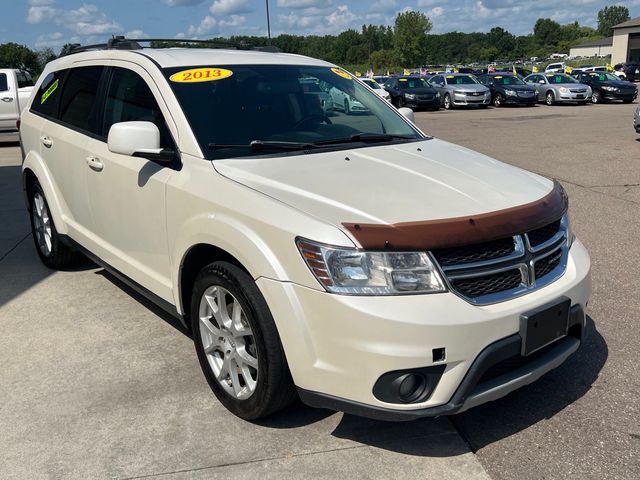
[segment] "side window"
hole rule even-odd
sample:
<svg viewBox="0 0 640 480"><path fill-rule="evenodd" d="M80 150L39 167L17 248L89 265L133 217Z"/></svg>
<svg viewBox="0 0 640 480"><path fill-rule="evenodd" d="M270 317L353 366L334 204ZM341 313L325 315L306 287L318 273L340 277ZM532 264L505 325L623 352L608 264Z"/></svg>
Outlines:
<svg viewBox="0 0 640 480"><path fill-rule="evenodd" d="M56 116L57 107L61 94L63 77L66 71L58 71L48 74L40 85L38 91L34 97L30 110L46 117L52 118Z"/></svg>
<svg viewBox="0 0 640 480"><path fill-rule="evenodd" d="M146 82L136 72L116 66L113 70L107 91L107 95L104 112L103 129L102 133L106 138L112 125L119 122L134 121L148 121L154 123L160 131L162 148L173 148L173 144L165 121L159 106Z"/></svg>
<svg viewBox="0 0 640 480"><path fill-rule="evenodd" d="M3 73L0 73L0 92L9 90L8 89L8 82L7 75Z"/></svg>
<svg viewBox="0 0 640 480"><path fill-rule="evenodd" d="M65 80L60 102L59 119L63 122L71 126L87 132L96 133L97 127L97 93L103 69L103 67L97 66L72 68L68 73Z"/></svg>

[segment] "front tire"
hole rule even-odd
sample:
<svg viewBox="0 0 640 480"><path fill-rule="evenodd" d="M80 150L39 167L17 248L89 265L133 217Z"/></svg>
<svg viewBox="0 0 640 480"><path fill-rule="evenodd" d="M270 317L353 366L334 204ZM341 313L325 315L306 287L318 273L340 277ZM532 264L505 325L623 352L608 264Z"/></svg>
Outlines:
<svg viewBox="0 0 640 480"><path fill-rule="evenodd" d="M601 94L598 90L594 90L592 94L592 102L593 104L597 104L602 103L602 99L603 101Z"/></svg>
<svg viewBox="0 0 640 480"><path fill-rule="evenodd" d="M227 409L237 416L246 420L253 420L265 417L288 406L297 396L275 324L265 300L251 277L245 271L234 265L226 262L215 262L204 268L199 274L195 282L191 302L191 324L197 355L205 377L216 397Z"/></svg>
<svg viewBox="0 0 640 480"><path fill-rule="evenodd" d="M503 104L503 98L501 94L499 93L497 93L494 98L493 103L494 107L498 108L502 106Z"/></svg>
<svg viewBox="0 0 640 480"><path fill-rule="evenodd" d="M447 93L446 95L445 93L444 101L443 105L446 110L450 110L453 108L453 104L452 104L450 95Z"/></svg>
<svg viewBox="0 0 640 480"><path fill-rule="evenodd" d="M553 92L552 91L548 91L546 95L546 104L550 106L554 105L555 103L555 96Z"/></svg>
<svg viewBox="0 0 640 480"><path fill-rule="evenodd" d="M61 242L61 238L54 224L47 201L42 188L38 181L35 181L29 189L30 218L32 234L37 252L42 262L48 267L54 269L61 269L69 267L75 263L76 258L76 253L68 246Z"/></svg>

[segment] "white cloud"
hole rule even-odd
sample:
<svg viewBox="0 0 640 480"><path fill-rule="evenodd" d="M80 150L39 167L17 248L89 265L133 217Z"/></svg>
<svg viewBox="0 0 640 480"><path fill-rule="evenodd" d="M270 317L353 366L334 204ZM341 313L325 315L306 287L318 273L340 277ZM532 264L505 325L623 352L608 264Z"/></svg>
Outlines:
<svg viewBox="0 0 640 480"><path fill-rule="evenodd" d="M48 22L52 22L79 35L91 35L109 33L115 33L122 30L120 24L110 19L94 5L85 3L76 9L67 10L57 7L53 1L41 0L30 0L35 3L28 10L26 21L31 24L38 24Z"/></svg>
<svg viewBox="0 0 640 480"><path fill-rule="evenodd" d="M192 25L187 29L187 35L197 37L209 34L217 31L218 27L218 23L215 18L208 15L203 18L199 25L196 26ZM181 38L185 38L183 33Z"/></svg>
<svg viewBox="0 0 640 480"><path fill-rule="evenodd" d="M246 17L241 15L231 15L230 20L223 20L219 21L219 25L222 30L222 28L231 27L238 27L244 25L246 22Z"/></svg>
<svg viewBox="0 0 640 480"><path fill-rule="evenodd" d="M140 29L135 29L125 33L125 37L132 39L141 39L148 38L151 36L148 34Z"/></svg>
<svg viewBox="0 0 640 480"><path fill-rule="evenodd" d="M209 9L212 14L217 15L226 15L248 13L252 11L252 9L247 0L215 0L212 4Z"/></svg>
<svg viewBox="0 0 640 480"><path fill-rule="evenodd" d="M350 11L347 5L342 5L337 7L337 9L327 16L325 18L328 26L333 30L343 29L350 25L353 21L357 19L358 17Z"/></svg>

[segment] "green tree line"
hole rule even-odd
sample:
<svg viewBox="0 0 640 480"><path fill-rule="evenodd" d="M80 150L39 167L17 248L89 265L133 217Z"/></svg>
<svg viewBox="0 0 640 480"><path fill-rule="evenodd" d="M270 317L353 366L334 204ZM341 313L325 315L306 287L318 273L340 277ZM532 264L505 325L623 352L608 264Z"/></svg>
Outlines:
<svg viewBox="0 0 640 480"><path fill-rule="evenodd" d="M555 52L568 53L571 46L612 35L612 26L630 19L628 7L615 5L605 7L598 12L598 29L580 25L576 22L563 25L549 18L540 18L536 21L531 34L517 36L500 27L494 27L488 32L465 33L456 31L442 34L431 34L432 22L423 12L411 11L399 13L393 26L365 25L359 30L349 29L337 35L312 35L304 36L283 34L273 38L271 44L288 53L300 54L347 66L363 66L379 71L384 69L435 64L452 64L478 62L505 61L535 57L544 58ZM34 51L25 46L12 43L0 44L0 67L23 68L37 75L47 62L57 56L50 48ZM233 36L229 38L212 38L212 42L246 43L258 46L268 45L268 38L255 36ZM70 45L65 45L60 53L68 51ZM166 46L160 43L153 46Z"/></svg>

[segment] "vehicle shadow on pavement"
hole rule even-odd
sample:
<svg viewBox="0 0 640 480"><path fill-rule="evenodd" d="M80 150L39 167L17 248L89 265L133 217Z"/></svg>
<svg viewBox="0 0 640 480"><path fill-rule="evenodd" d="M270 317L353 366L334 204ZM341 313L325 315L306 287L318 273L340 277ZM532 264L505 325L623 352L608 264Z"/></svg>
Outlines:
<svg viewBox="0 0 640 480"><path fill-rule="evenodd" d="M492 443L517 433L541 421L552 417L585 395L597 379L608 358L608 348L605 340L596 329L593 319L587 315L587 336L581 348L562 365L535 382L491 403L479 406L456 416L450 418L458 430L469 443L474 452Z"/></svg>
<svg viewBox="0 0 640 480"><path fill-rule="evenodd" d="M168 324L187 337L192 338L190 333L182 324L179 319L164 310L113 275L106 270L101 268L94 273L101 276L122 290L134 299L163 320Z"/></svg>

